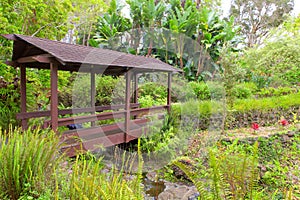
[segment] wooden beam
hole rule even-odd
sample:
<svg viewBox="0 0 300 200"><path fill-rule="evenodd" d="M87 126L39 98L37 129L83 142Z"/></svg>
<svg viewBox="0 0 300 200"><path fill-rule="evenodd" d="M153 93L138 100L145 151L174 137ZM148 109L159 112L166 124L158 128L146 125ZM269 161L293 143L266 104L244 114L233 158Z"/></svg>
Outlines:
<svg viewBox="0 0 300 200"><path fill-rule="evenodd" d="M91 74L91 79L90 77L91 81L91 107L95 109L95 104L96 103L95 100L96 93L95 78L95 74L92 69L90 76ZM91 122L91 126L95 126L95 122ZM95 112L95 110L94 110L93 115Z"/></svg>
<svg viewBox="0 0 300 200"><path fill-rule="evenodd" d="M47 63L51 63L51 58L53 58L53 56L49 54L39 54L41 55L36 55L24 57L22 57L18 59L17 60L18 63L29 63L36 62Z"/></svg>
<svg viewBox="0 0 300 200"><path fill-rule="evenodd" d="M58 113L60 115L74 114L85 113L101 112L107 110L117 110L122 109L126 106L123 104L119 104L121 105L111 105L101 106L97 106L93 108L92 107L86 108L75 108L59 110ZM26 119L43 117L49 117L51 116L51 112L49 111L38 111L34 112L19 113L16 115L17 119L21 119L19 120ZM139 105L137 102L136 104L132 104L129 106L133 109L135 109L139 107Z"/></svg>
<svg viewBox="0 0 300 200"><path fill-rule="evenodd" d="M58 67L56 64L52 63L50 63L51 79L51 104L50 108L51 118L51 126L53 131L57 132L58 124Z"/></svg>
<svg viewBox="0 0 300 200"><path fill-rule="evenodd" d="M119 111L113 112L105 112L98 114L91 115L79 116L63 118L58 119L58 127L62 126L66 126L72 124L79 124L89 122L102 121L100 120L116 119L123 118L125 117L127 112L123 110ZM151 110L151 115L155 112L159 112L163 111L168 107L166 106L153 106L155 107L145 108L141 108L135 109L130 111L130 115L131 117L149 114ZM44 122L44 127L49 127L51 120L48 120ZM123 123L123 127L125 127L125 126ZM124 131L125 128L122 130ZM131 125L130 128L132 128Z"/></svg>
<svg viewBox="0 0 300 200"><path fill-rule="evenodd" d="M18 67L18 64L16 62L12 61L6 61L5 64L6 64L13 67Z"/></svg>
<svg viewBox="0 0 300 200"><path fill-rule="evenodd" d="M21 92L21 113L25 113L27 112L26 99L26 67L23 65L21 65L20 68L20 73L21 89L20 94ZM28 128L27 125L27 119L22 119L21 121L22 129L25 130Z"/></svg>
<svg viewBox="0 0 300 200"><path fill-rule="evenodd" d="M138 101L138 80L139 78L137 73L134 73L134 88L133 95L134 93L133 103L137 103Z"/></svg>
<svg viewBox="0 0 300 200"><path fill-rule="evenodd" d="M16 41L18 40L14 34L3 34L2 36L7 39L11 40Z"/></svg>
<svg viewBox="0 0 300 200"><path fill-rule="evenodd" d="M169 114L170 114L171 108L171 87L172 73L169 72L168 75L168 81L167 96L167 104L168 108L167 109Z"/></svg>
<svg viewBox="0 0 300 200"><path fill-rule="evenodd" d="M131 81L132 71L128 70L130 71L127 71L126 76L125 74L126 80L125 97L125 112L126 110L125 119L125 125L124 142L128 141L127 140L127 134L129 134L130 126L130 95L131 87L130 89L131 83Z"/></svg>

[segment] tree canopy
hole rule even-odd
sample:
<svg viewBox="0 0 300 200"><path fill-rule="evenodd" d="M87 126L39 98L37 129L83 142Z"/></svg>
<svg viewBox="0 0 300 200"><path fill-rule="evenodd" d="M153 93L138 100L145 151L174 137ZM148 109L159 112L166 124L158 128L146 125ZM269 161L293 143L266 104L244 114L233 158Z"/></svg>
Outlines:
<svg viewBox="0 0 300 200"><path fill-rule="evenodd" d="M250 1L246 0L232 0L231 4L230 15L235 16L235 22L241 26L241 33L246 37L245 43L249 48L255 44L260 44L262 38L266 37L269 32L270 28L278 27L287 17L289 12L292 11L294 4L294 0L254 0Z"/></svg>
<svg viewBox="0 0 300 200"><path fill-rule="evenodd" d="M1 0L0 5L0 24L1 34L12 33L17 33L21 34L30 35L52 39L60 40L65 37L66 33L70 27L68 21L69 14L73 9L71 1L67 0L29 0ZM5 58L11 53L11 49L6 46L10 46L10 42L0 37L1 44L0 49L1 60Z"/></svg>

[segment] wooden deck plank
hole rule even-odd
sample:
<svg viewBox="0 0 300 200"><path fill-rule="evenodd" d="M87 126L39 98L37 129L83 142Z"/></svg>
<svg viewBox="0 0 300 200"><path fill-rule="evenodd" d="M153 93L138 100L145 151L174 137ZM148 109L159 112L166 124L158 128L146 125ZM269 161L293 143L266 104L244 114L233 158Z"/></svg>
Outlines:
<svg viewBox="0 0 300 200"><path fill-rule="evenodd" d="M119 123L110 125L106 125L97 127L93 127L85 129L70 130L63 133L61 142L63 143L62 148L61 146L61 151L66 153L70 157L75 155L76 153L80 153L84 152L88 150L92 151L98 148L102 145L103 147L107 147L126 142L128 142L141 136L147 130L146 126L148 121L147 119L137 119L131 121L130 126L130 131L125 142L124 139L124 123Z"/></svg>

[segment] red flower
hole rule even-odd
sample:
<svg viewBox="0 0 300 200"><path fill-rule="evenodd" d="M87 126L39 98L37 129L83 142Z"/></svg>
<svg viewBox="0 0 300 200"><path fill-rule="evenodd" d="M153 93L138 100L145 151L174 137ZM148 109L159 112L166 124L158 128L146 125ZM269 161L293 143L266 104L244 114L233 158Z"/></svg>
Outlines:
<svg viewBox="0 0 300 200"><path fill-rule="evenodd" d="M282 126L286 126L290 123L285 119L281 119L280 122L280 123Z"/></svg>
<svg viewBox="0 0 300 200"><path fill-rule="evenodd" d="M255 123L254 122L251 126L252 129L254 130L258 130L259 128L259 124Z"/></svg>

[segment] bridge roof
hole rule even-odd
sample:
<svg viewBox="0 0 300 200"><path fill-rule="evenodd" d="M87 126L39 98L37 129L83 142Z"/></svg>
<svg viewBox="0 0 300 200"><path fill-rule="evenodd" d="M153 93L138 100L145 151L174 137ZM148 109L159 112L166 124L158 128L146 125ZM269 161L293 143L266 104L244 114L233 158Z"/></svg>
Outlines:
<svg viewBox="0 0 300 200"><path fill-rule="evenodd" d="M59 64L59 70L72 71L90 71L91 67L99 73L114 75L121 75L125 73L130 69L140 72L151 72L155 71L172 72L182 72L178 69L157 59L149 57L134 55L111 50L71 44L62 42L39 38L35 37L16 34L1 35L6 38L14 41L14 44L12 60L15 65L26 63L26 66L36 68L49 68L49 62L54 61Z"/></svg>

